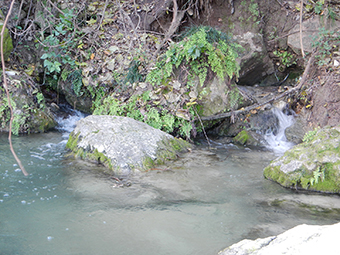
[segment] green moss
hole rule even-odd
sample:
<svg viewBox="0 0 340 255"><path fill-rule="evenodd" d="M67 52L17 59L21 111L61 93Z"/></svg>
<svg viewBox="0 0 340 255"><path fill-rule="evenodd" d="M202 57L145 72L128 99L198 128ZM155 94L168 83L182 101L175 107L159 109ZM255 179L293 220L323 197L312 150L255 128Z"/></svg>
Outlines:
<svg viewBox="0 0 340 255"><path fill-rule="evenodd" d="M311 185L311 180L313 177L313 172L305 169L300 169L290 173L286 174L280 171L280 166L274 166L276 167L269 166L264 169L264 177L279 183L280 184L285 187L294 188L300 188L313 191L317 191L331 193L340 193L340 177L337 172L334 168L334 164L328 163L322 166L325 170L325 175L323 180L319 180Z"/></svg>
<svg viewBox="0 0 340 255"><path fill-rule="evenodd" d="M66 148L68 148L73 151L75 151L76 150L79 138L80 133L76 134L74 132L70 132L72 133L69 136L68 143L67 141Z"/></svg>
<svg viewBox="0 0 340 255"><path fill-rule="evenodd" d="M242 130L244 131L239 132L237 136L235 137L234 137L233 141L236 143L242 144L242 145L246 144L248 139L249 139L249 135L247 131L246 130Z"/></svg>
<svg viewBox="0 0 340 255"><path fill-rule="evenodd" d="M340 193L340 176L338 176L336 169L332 163L328 163L323 166L325 170L324 171L325 174L324 179L317 182L310 186L310 190L325 192L336 193Z"/></svg>
<svg viewBox="0 0 340 255"><path fill-rule="evenodd" d="M158 143L158 149L156 153L156 158L157 159L153 160L149 157L146 157L143 161L142 166L143 164L143 170L147 170L155 166L156 165L164 164L166 161L176 159L179 152L187 151L187 149L192 147L189 143L181 139L173 138L175 139L167 139L162 141Z"/></svg>
<svg viewBox="0 0 340 255"><path fill-rule="evenodd" d="M264 169L264 177L279 183L280 184L285 187L289 187L296 188L301 185L301 183L302 171L300 170L295 171L292 173L288 175L284 173L280 170L280 166L274 166L276 167L269 166Z"/></svg>
<svg viewBox="0 0 340 255"><path fill-rule="evenodd" d="M109 168L112 168L112 164L110 159L96 149L92 152L86 152L85 156L84 154L83 157L88 159L93 160L104 165Z"/></svg>
<svg viewBox="0 0 340 255"><path fill-rule="evenodd" d="M4 31L3 47L4 53L4 57L5 61L7 60L11 53L13 49L13 45L11 37L7 28ZM3 26L3 22L4 21L0 20L0 31L2 30ZM2 13L0 9L1 14L0 15L1 16Z"/></svg>
<svg viewBox="0 0 340 255"><path fill-rule="evenodd" d="M151 157L145 157L142 163L144 169L146 170L154 167L155 165L154 159L153 161Z"/></svg>

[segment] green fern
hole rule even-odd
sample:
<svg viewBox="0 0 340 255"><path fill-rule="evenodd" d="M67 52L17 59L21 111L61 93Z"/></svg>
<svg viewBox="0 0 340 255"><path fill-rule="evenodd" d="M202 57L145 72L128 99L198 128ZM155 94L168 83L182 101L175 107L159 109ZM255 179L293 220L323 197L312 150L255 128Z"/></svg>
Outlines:
<svg viewBox="0 0 340 255"><path fill-rule="evenodd" d="M193 28L186 33L187 36L180 42L171 44L169 48L156 64L154 69L146 76L146 81L154 85L159 85L166 82L171 76L175 68L178 68L182 64L188 65L190 74L188 83L191 84L191 82L196 76L200 79L200 84L203 85L206 79L209 67L222 81L227 77L231 78L235 76L238 77L240 68L236 60L240 46L232 41L227 35L210 27L199 27L195 29Z"/></svg>

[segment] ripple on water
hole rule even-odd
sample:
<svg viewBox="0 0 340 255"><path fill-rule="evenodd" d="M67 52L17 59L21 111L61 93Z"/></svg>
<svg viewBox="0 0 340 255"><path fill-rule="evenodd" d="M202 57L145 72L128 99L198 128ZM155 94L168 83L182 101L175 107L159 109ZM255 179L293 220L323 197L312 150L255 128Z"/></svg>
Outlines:
<svg viewBox="0 0 340 255"><path fill-rule="evenodd" d="M91 163L64 158L64 137L59 133L35 135L20 138L20 146L29 148L29 153L20 151L21 161L26 164L30 175L26 177L15 171L16 167L10 159L10 155L0 142L0 161L5 170L1 172L0 193L0 250L5 254L70 254L71 251L77 254L111 254L115 250L115 255L132 254L146 255L155 254L197 255L215 254L223 248L244 238L257 238L275 234L300 223L319 224L331 223L339 220L339 216L319 209L319 207L336 205L340 208L339 197L334 197L326 203L327 197L316 194L302 196L264 179L262 175L262 168L276 156L269 152L252 150L220 143L216 151L203 147L181 156L178 161L170 163L153 171L133 176L129 180L123 179L123 183L131 182L131 186L114 187L115 181L102 171L102 167ZM310 199L316 203L312 208L300 208L300 204L308 204ZM14 138L14 144L18 143L18 138ZM322 206L318 201L324 201Z"/></svg>

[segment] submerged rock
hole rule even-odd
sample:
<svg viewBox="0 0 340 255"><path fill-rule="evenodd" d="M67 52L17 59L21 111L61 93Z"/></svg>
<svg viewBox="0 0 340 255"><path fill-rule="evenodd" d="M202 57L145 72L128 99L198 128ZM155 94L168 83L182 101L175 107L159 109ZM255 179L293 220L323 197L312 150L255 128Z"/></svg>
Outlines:
<svg viewBox="0 0 340 255"><path fill-rule="evenodd" d="M300 225L289 230L277 236L273 236L254 240L248 240L246 239L227 248L219 253L219 255L256 255L267 255L278 254L295 255L326 254L331 255L339 253L338 244L338 236L340 232L340 223L332 225L321 226L315 225Z"/></svg>
<svg viewBox="0 0 340 255"><path fill-rule="evenodd" d="M319 130L315 130L309 133L305 137L305 142L294 147L288 151L281 157L272 161L270 165L264 169L264 176L269 179L273 180L285 187L332 193L340 193L340 126L331 128L329 127Z"/></svg>
<svg viewBox="0 0 340 255"><path fill-rule="evenodd" d="M84 159L94 160L103 164L114 171L115 174L125 175L142 170L146 170L157 164L161 164L168 160L177 158L177 153L185 151L190 147L190 144L183 140L174 138L174 137L160 130L154 128L146 124L127 117L113 116L104 116L91 115L77 122L77 126L70 135L67 145L76 155Z"/></svg>

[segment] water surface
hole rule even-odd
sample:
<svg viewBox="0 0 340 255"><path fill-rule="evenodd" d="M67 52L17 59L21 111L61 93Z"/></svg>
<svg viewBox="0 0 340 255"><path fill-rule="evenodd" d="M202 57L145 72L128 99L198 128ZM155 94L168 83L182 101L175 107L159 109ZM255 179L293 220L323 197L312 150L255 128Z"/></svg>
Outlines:
<svg viewBox="0 0 340 255"><path fill-rule="evenodd" d="M263 168L277 156L269 151L251 149L218 142L213 143L214 149L210 149L204 143L191 153L184 154L175 162L123 180L121 185L104 172L102 167L90 162L79 161L67 157L65 147L67 135L55 131L45 134L33 135L13 138L13 143L17 153L30 175L26 177L20 172L9 150L7 143L7 136L0 134L0 254L113 254L118 255L129 254L148 255L152 254L201 255L217 254L219 250L245 238L257 238L277 234L299 224L330 224L340 221L339 210L330 210L326 208L340 208L340 199L336 196L325 196L318 194L305 194L286 189L262 177Z"/></svg>

